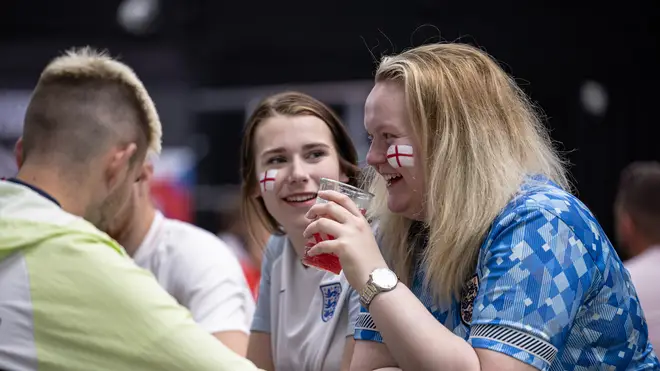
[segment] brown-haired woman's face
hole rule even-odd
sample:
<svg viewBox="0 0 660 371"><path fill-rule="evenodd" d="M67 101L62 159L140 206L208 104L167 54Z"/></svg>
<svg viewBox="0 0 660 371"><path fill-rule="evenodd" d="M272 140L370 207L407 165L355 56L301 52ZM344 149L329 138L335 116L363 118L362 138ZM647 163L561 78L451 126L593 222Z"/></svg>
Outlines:
<svg viewBox="0 0 660 371"><path fill-rule="evenodd" d="M315 116L306 115L304 116L275 116L267 119L260 123L255 132L255 166L259 184L259 190L268 211L287 232L302 231L310 222L304 215L315 202L321 177L347 182L347 176L340 170L339 160L332 134L326 123Z"/></svg>

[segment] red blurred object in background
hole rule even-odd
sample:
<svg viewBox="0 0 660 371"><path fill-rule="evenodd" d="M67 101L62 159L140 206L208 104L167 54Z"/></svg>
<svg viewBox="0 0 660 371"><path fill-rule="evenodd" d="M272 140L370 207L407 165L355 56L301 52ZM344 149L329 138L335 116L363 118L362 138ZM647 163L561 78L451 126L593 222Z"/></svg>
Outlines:
<svg viewBox="0 0 660 371"><path fill-rule="evenodd" d="M193 222L193 215L191 203L191 196L189 188L175 181L164 179L155 179L151 185L151 191L152 197L157 207L166 217L188 222Z"/></svg>
<svg viewBox="0 0 660 371"><path fill-rule="evenodd" d="M256 302L258 295L259 287L261 275L260 273L260 269L255 267L250 261L241 260L240 262L247 281L249 287Z"/></svg>
<svg viewBox="0 0 660 371"><path fill-rule="evenodd" d="M194 218L194 213L192 205L192 188L194 184L194 174L195 158L193 153L189 148L183 147L166 147L158 157L153 159L154 169L154 174L151 184L151 192L153 200L158 208L166 217L192 223Z"/></svg>

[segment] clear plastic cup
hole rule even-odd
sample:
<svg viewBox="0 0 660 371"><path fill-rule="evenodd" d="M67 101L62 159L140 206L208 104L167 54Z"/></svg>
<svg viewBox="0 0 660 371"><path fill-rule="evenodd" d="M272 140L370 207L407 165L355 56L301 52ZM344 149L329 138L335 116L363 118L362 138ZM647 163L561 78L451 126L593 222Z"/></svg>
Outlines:
<svg viewBox="0 0 660 371"><path fill-rule="evenodd" d="M325 178L321 178L319 191L330 190L336 191L348 196L357 206L364 216L365 215L374 196L374 195L356 187L338 181ZM322 270L328 271L338 275L342 269L340 262L337 256L333 254L325 253L310 257L305 256L302 260L303 264ZM307 242L306 247L307 251L317 243L326 240L333 240L334 236L321 233L315 233ZM326 203L327 201L317 196L316 203Z"/></svg>

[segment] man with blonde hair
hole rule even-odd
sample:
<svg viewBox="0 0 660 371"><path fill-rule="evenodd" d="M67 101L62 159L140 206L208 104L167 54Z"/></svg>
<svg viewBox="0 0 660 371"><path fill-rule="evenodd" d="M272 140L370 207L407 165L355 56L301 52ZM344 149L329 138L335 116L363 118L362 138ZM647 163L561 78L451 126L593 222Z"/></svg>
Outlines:
<svg viewBox="0 0 660 371"><path fill-rule="evenodd" d="M0 369L19 370L255 370L251 363L235 354L194 323L190 314L162 289L152 275L134 264L120 245L98 229L105 230L130 196L133 184L143 180L143 164L148 151L160 152L161 126L155 107L142 83L129 67L89 48L70 51L52 61L41 74L26 112L23 136L15 148L19 174L0 183Z"/></svg>

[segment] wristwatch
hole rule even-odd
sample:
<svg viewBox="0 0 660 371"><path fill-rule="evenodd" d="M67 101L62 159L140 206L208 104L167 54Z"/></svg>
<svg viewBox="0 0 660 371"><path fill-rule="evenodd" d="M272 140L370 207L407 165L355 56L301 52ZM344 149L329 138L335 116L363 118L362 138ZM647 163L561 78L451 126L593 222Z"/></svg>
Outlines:
<svg viewBox="0 0 660 371"><path fill-rule="evenodd" d="M378 268L373 270L370 275L365 287L360 291L360 302L367 310L374 297L380 293L393 290L396 286L399 280L396 274L388 268Z"/></svg>

